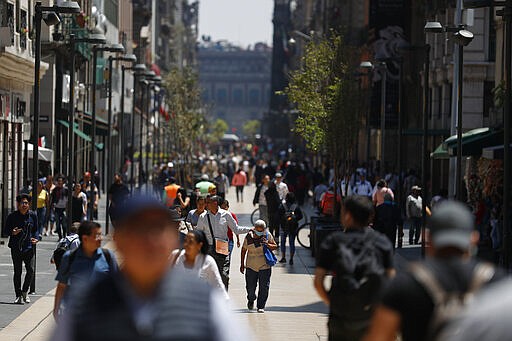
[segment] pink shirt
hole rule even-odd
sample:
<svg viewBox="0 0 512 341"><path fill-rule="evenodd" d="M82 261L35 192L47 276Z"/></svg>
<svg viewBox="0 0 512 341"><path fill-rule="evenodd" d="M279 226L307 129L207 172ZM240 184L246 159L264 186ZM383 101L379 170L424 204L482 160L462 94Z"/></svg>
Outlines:
<svg viewBox="0 0 512 341"><path fill-rule="evenodd" d="M384 188L378 189L376 190L373 195L373 202L375 206L378 206L384 203L384 197L386 194L390 194L394 201L394 195L392 190L386 187L382 187Z"/></svg>
<svg viewBox="0 0 512 341"><path fill-rule="evenodd" d="M245 186L247 183L247 178L245 172L241 171L243 172L237 173L233 176L232 182L232 186Z"/></svg>

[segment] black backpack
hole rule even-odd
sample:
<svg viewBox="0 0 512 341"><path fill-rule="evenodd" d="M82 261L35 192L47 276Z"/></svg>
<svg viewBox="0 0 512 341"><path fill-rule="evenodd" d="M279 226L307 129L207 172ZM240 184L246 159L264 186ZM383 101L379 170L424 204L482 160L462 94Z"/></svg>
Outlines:
<svg viewBox="0 0 512 341"><path fill-rule="evenodd" d="M492 280L495 274L496 268L491 264L482 262L477 264L473 270L467 290L464 292L457 291L451 292L446 291L436 277L434 270L421 263L414 263L410 265L409 270L412 275L421 286L426 290L434 304L433 314L429 324L428 333L425 339L430 341L439 340L449 340L454 335L450 335L448 326L459 317L466 307L472 300L475 293Z"/></svg>
<svg viewBox="0 0 512 341"><path fill-rule="evenodd" d="M386 273L381 261L381 257L374 243L380 234L368 228L364 233L341 233L336 254L335 275L333 281L333 286L337 289L331 291L331 299L333 303L331 309L338 318L352 324L356 329L365 328L369 323L375 306L378 302L380 292L386 278Z"/></svg>
<svg viewBox="0 0 512 341"><path fill-rule="evenodd" d="M80 237L77 236L69 241L66 237L60 240L56 248L53 252L53 254L52 258L55 264L57 270L59 269L63 256L64 255L66 251L68 251L73 241Z"/></svg>
<svg viewBox="0 0 512 341"><path fill-rule="evenodd" d="M292 232L296 230L298 226L298 223L300 219L296 214L295 212L298 206L296 204L292 204L289 208L286 203L284 205L283 203L284 211L284 218L283 216L284 221L285 229L290 232Z"/></svg>

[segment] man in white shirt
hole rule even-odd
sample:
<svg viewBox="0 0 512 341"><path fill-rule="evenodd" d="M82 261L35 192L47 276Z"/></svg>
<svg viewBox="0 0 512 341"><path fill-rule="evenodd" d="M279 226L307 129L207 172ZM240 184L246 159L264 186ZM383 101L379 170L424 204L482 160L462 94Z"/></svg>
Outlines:
<svg viewBox="0 0 512 341"><path fill-rule="evenodd" d="M228 291L230 262L229 252L224 252L223 244L226 246L226 251L228 251L228 238L227 234L229 228L234 233L238 235L247 233L252 230L252 227L240 227L234 219L230 212L224 210L219 207L222 199L218 196L213 196L207 199L207 205L208 211L202 214L199 218L196 229L204 231L210 246L209 254L215 259L224 284Z"/></svg>
<svg viewBox="0 0 512 341"><path fill-rule="evenodd" d="M406 202L406 215L408 219L410 224L409 237L409 245L419 244L419 240L421 235L422 223L422 216L423 212L422 209L422 205L421 188L417 186L413 186L411 190L411 194L407 197Z"/></svg>
<svg viewBox="0 0 512 341"><path fill-rule="evenodd" d="M370 182L366 180L366 178L364 174L360 174L360 179L356 184L354 187L353 192L354 194L362 196L371 197L373 193L373 188Z"/></svg>
<svg viewBox="0 0 512 341"><path fill-rule="evenodd" d="M282 173L278 172L275 175L275 180L276 188L277 190L281 201L284 201L289 191L287 184L282 181L283 177Z"/></svg>

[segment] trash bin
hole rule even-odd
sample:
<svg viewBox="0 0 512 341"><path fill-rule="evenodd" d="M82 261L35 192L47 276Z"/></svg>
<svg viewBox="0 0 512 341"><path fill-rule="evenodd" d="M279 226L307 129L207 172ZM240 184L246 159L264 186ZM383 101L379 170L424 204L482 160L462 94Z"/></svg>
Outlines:
<svg viewBox="0 0 512 341"><path fill-rule="evenodd" d="M313 237L312 242L312 257L313 255L315 258L322 243L331 233L340 231L344 230L340 224L330 222L332 223L326 224L317 224L314 229L314 233L312 233Z"/></svg>

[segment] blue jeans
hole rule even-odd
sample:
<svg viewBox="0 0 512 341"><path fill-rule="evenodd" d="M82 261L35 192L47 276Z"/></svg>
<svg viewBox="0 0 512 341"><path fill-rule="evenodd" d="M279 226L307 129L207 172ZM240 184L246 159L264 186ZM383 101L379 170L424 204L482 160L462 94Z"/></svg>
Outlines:
<svg viewBox="0 0 512 341"><path fill-rule="evenodd" d="M286 252L286 238L289 237L290 253L293 256L295 252L295 244L296 232L291 233L282 229L280 232L280 237L281 243L280 241L281 254L283 258L285 258Z"/></svg>
<svg viewBox="0 0 512 341"><path fill-rule="evenodd" d="M65 209L66 208L55 208L56 229L60 240L64 237L62 236L67 236L66 220Z"/></svg>
<svg viewBox="0 0 512 341"><path fill-rule="evenodd" d="M246 274L245 272L246 281L247 299L249 302L253 302L257 299L257 309L264 309L268 298L269 293L271 272L271 268L265 270L261 270L257 272L249 268L246 268ZM256 289L259 283L258 297L256 297Z"/></svg>
<svg viewBox="0 0 512 341"><path fill-rule="evenodd" d="M38 227L38 236L40 236L42 235L46 220L46 207L42 207L44 208L37 208Z"/></svg>
<svg viewBox="0 0 512 341"><path fill-rule="evenodd" d="M414 244L412 243L418 244L421 235L422 225L422 218L420 217L414 217L410 219L409 240L410 244Z"/></svg>

